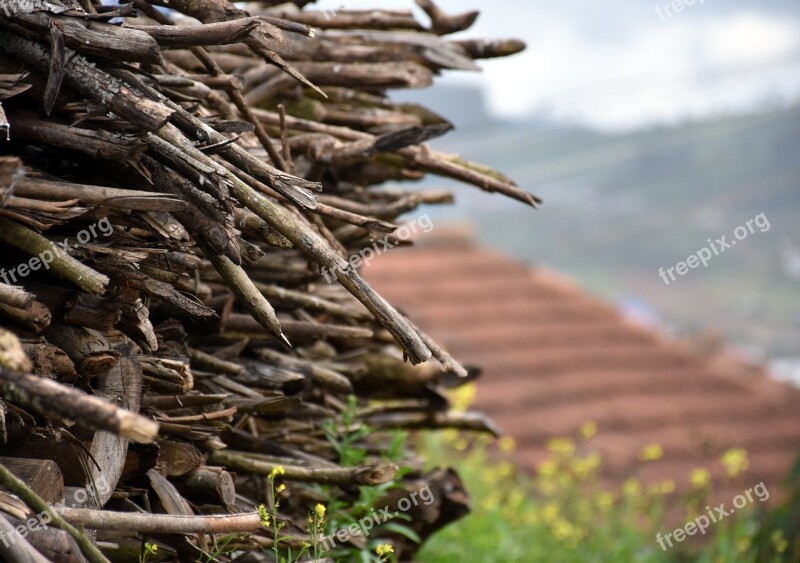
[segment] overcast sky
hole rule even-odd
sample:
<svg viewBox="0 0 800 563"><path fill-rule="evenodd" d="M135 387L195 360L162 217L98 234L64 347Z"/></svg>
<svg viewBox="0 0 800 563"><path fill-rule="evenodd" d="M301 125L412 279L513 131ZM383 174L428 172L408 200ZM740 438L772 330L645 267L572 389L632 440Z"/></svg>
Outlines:
<svg viewBox="0 0 800 563"><path fill-rule="evenodd" d="M450 73L444 80L474 82L485 87L492 113L515 119L533 114L609 129L621 129L730 112L746 111L800 100L800 0L703 0L686 6L682 12L657 15L656 6L668 6L672 0L439 0L439 5L451 12L479 9L483 14L468 35L476 37L516 37L526 40L529 49L523 54L507 59L483 62L483 74ZM321 0L318 8L410 8L414 0Z"/></svg>

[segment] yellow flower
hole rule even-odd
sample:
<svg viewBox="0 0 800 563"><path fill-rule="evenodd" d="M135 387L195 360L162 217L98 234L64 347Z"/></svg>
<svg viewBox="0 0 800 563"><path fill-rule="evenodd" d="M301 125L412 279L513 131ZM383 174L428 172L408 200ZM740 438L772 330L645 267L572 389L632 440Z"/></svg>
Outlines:
<svg viewBox="0 0 800 563"><path fill-rule="evenodd" d="M498 474L502 477L511 477L514 473L514 464L507 462L501 462L498 466Z"/></svg>
<svg viewBox="0 0 800 563"><path fill-rule="evenodd" d="M673 480L667 478L667 480L659 482L650 483L647 488L649 494L654 495L666 495L672 493L675 489L675 484Z"/></svg>
<svg viewBox="0 0 800 563"><path fill-rule="evenodd" d="M641 484L638 480L634 479L629 479L624 482L622 490L625 495L629 497L635 497L641 495L642 488Z"/></svg>
<svg viewBox="0 0 800 563"><path fill-rule="evenodd" d="M383 557L395 552L394 551L392 545L388 544L381 544L376 547L376 552L379 557Z"/></svg>
<svg viewBox="0 0 800 563"><path fill-rule="evenodd" d="M325 517L326 511L326 507L323 505L318 503L315 507L315 512L318 518L321 519Z"/></svg>
<svg viewBox="0 0 800 563"><path fill-rule="evenodd" d="M515 439L511 436L504 436L499 440L498 444L501 451L505 453L509 453L513 452L516 448L516 443Z"/></svg>
<svg viewBox="0 0 800 563"><path fill-rule="evenodd" d="M269 479L275 480L274 479L279 475L283 475L285 474L285 470L282 466L278 465L273 467L269 475Z"/></svg>
<svg viewBox="0 0 800 563"><path fill-rule="evenodd" d="M711 480L711 476L709 471L705 468L700 467L693 470L691 474L691 483L694 488L700 489L705 487L709 484Z"/></svg>
<svg viewBox="0 0 800 563"><path fill-rule="evenodd" d="M547 459L538 465L538 471L540 476L547 477L551 477L556 475L558 469L558 465L555 460L551 459Z"/></svg>
<svg viewBox="0 0 800 563"><path fill-rule="evenodd" d="M747 468L749 464L748 456L746 450L739 448L735 448L725 451L720 459L729 477L735 477Z"/></svg>
<svg viewBox="0 0 800 563"><path fill-rule="evenodd" d="M281 484L276 488L276 492L279 493L283 492L286 488L285 484Z"/></svg>
<svg viewBox="0 0 800 563"><path fill-rule="evenodd" d="M575 458L572 462L572 468L577 477L582 478L587 477L600 467L601 458L599 454L595 452L584 458Z"/></svg>
<svg viewBox="0 0 800 563"><path fill-rule="evenodd" d="M615 499L614 494L606 491L603 491L598 494L596 501L598 508L603 512L609 512L613 507Z"/></svg>
<svg viewBox="0 0 800 563"><path fill-rule="evenodd" d="M777 553L781 554L785 552L789 545L789 542L785 539L783 530L776 530L771 534L770 538L774 546Z"/></svg>
<svg viewBox="0 0 800 563"><path fill-rule="evenodd" d="M157 554L158 550L158 545L150 543L151 542L146 542L145 545L145 553L148 554Z"/></svg>
<svg viewBox="0 0 800 563"><path fill-rule="evenodd" d="M745 553L750 550L751 544L751 537L743 537L736 540L736 548L739 553Z"/></svg>
<svg viewBox="0 0 800 563"><path fill-rule="evenodd" d="M573 454L575 450L575 443L571 440L564 438L553 438L547 442L547 449L554 453L568 456Z"/></svg>
<svg viewBox="0 0 800 563"><path fill-rule="evenodd" d="M544 521L550 523L554 523L558 519L559 515L559 508L558 504L554 502L550 502L543 507L542 513L542 517Z"/></svg>
<svg viewBox="0 0 800 563"><path fill-rule="evenodd" d="M463 385L450 392L450 397L453 411L465 412L474 402L477 392L477 386L473 383L468 383L470 384Z"/></svg>
<svg viewBox="0 0 800 563"><path fill-rule="evenodd" d="M589 421L582 425L580 429L580 433L581 437L585 440L593 437L597 432L597 424L593 421Z"/></svg>
<svg viewBox="0 0 800 563"><path fill-rule="evenodd" d="M270 527L270 517L266 507L264 504L258 505L257 511L259 515L262 527Z"/></svg>
<svg viewBox="0 0 800 563"><path fill-rule="evenodd" d="M653 443L643 448L639 454L639 460L645 462L650 461L654 461L658 460L662 458L664 453L662 447L658 443Z"/></svg>
<svg viewBox="0 0 800 563"><path fill-rule="evenodd" d="M660 493L665 495L670 494L675 491L676 485L675 487L675 482L671 479L666 479L660 483Z"/></svg>

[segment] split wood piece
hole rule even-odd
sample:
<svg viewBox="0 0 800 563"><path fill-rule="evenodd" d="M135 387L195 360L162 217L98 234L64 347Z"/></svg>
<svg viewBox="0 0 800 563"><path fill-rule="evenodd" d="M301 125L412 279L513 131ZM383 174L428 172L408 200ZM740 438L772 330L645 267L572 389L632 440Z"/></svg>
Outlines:
<svg viewBox="0 0 800 563"><path fill-rule="evenodd" d="M219 467L206 466L200 467L185 475L175 483L178 489L190 498L197 501L225 506L228 509L232 509L236 500L236 493L234 480L230 473Z"/></svg>
<svg viewBox="0 0 800 563"><path fill-rule="evenodd" d="M254 53L283 71L293 79L310 88L324 97L324 93L315 85L281 58L278 52L287 50L290 44L280 29L262 19L262 26L243 41ZM152 4L176 10L197 19L205 24L245 18L250 17L250 13L234 6L223 0L147 0Z"/></svg>
<svg viewBox="0 0 800 563"><path fill-rule="evenodd" d="M36 375L50 377L55 376L61 383L74 384L78 377L74 364L67 354L63 350L52 344L45 341L23 341L22 345L32 364L31 372Z"/></svg>
<svg viewBox="0 0 800 563"><path fill-rule="evenodd" d="M434 358L440 362L443 373L451 373L460 378L465 378L469 377L469 371L463 366L445 350L432 338L422 331L415 325L412 322L411 325L418 333L424 342L430 349Z"/></svg>
<svg viewBox="0 0 800 563"><path fill-rule="evenodd" d="M416 0L417 5L420 6L431 19L431 31L439 35L445 35L465 30L472 26L479 16L479 11L473 11L457 15L448 15L442 10L431 0Z"/></svg>
<svg viewBox="0 0 800 563"><path fill-rule="evenodd" d="M28 487L4 466L0 463L0 483L20 498L36 513L45 513L49 515L52 523L72 536L79 545L84 555L93 563L108 563L106 557L81 533L70 524L59 514L50 507L47 502Z"/></svg>
<svg viewBox="0 0 800 563"><path fill-rule="evenodd" d="M137 162L146 147L140 140L118 134L75 127L53 121L41 119L25 111L8 114L17 137L39 144L48 145L81 152L91 157L110 160Z"/></svg>
<svg viewBox="0 0 800 563"><path fill-rule="evenodd" d="M401 60L417 63L433 70L448 69L479 72L480 68L462 47L452 42L443 41L437 35L418 33L401 33L390 31L358 31L344 32L326 31L316 42L302 41L294 42L291 54L286 57L293 61L308 60L321 62L334 60L343 63L378 63L393 64ZM328 87L325 92L331 98L333 88Z"/></svg>
<svg viewBox="0 0 800 563"><path fill-rule="evenodd" d="M191 508L172 483L155 469L149 469L147 475L151 487L160 501L162 507L168 515L179 516L194 516Z"/></svg>
<svg viewBox="0 0 800 563"><path fill-rule="evenodd" d="M251 17L216 23L211 23L199 25L148 25L144 26L132 25L127 23L123 24L123 29L129 29L143 32L150 36L161 46L167 48L181 48L208 45L223 45L241 42L260 26L261 18Z"/></svg>
<svg viewBox="0 0 800 563"><path fill-rule="evenodd" d="M166 423L177 424L209 422L215 421L230 422L238 410L234 407L192 415L178 416L169 416L159 415L155 417L155 420Z"/></svg>
<svg viewBox="0 0 800 563"><path fill-rule="evenodd" d="M172 212L185 210L187 206L185 201L166 194L71 183L26 177L18 180L14 183L14 193L21 196L52 201L65 201L76 200L85 205L102 206L127 211L151 211Z"/></svg>
<svg viewBox="0 0 800 563"><path fill-rule="evenodd" d="M162 358L147 356L139 356L143 371L143 381L151 388L181 394L189 392L194 387L194 377L188 363L177 359Z"/></svg>
<svg viewBox="0 0 800 563"><path fill-rule="evenodd" d="M50 460L0 457L0 463L4 466L27 486L47 502L52 504L60 500L63 495L64 481L61 471L55 461Z"/></svg>
<svg viewBox="0 0 800 563"><path fill-rule="evenodd" d="M306 209L313 209L317 201L312 191L321 191L321 184L288 174L255 157L237 144L230 144L228 138L223 136L208 125L170 100L164 102L175 110L178 117L179 126L185 134L197 139L205 139L213 145L219 145L217 153L230 163L265 183L296 204ZM171 133L169 128L165 128L158 134L198 161L217 171L218 165L186 139Z"/></svg>
<svg viewBox="0 0 800 563"><path fill-rule="evenodd" d="M334 325L285 319L280 322L286 336L297 338L315 339L322 338L349 338L353 339L370 338L375 334L369 328L341 325ZM249 315L232 313L229 317L224 327L225 331L257 334L262 331L262 326Z"/></svg>
<svg viewBox="0 0 800 563"><path fill-rule="evenodd" d="M64 83L91 100L101 104L120 116L148 131L155 131L164 125L175 111L160 103L139 95L118 79L103 71L83 56L67 49L65 55ZM2 33L0 37L0 51L15 56L43 73L47 73L50 67L50 54L44 46L11 33Z"/></svg>
<svg viewBox="0 0 800 563"><path fill-rule="evenodd" d="M40 554L44 557L45 562L56 561L60 563L85 563L89 560L84 557L78 544L70 534L54 526L45 527L37 524L36 528L31 527L30 518L26 519L22 517L18 519L12 516L5 517L16 529L21 525L31 530L24 539ZM34 520L35 524L39 520Z"/></svg>
<svg viewBox="0 0 800 563"><path fill-rule="evenodd" d="M368 311L355 304L350 306L336 303L329 301L305 292L288 289L281 286L254 282L257 289L263 293L266 297L282 303L304 308L316 312L326 313L334 316L362 320L372 318Z"/></svg>
<svg viewBox="0 0 800 563"><path fill-rule="evenodd" d="M483 413L471 412L464 413L452 411L446 412L394 413L370 417L365 421L371 425L384 429L453 429L474 432L481 432L490 434L499 438L503 433L492 420Z"/></svg>
<svg viewBox="0 0 800 563"><path fill-rule="evenodd" d="M286 158L275 149L269 136L261 123L254 115L250 106L246 101L240 89L228 89L227 94L237 109L241 116L253 125L255 134L261 144L277 169L286 172L293 173L288 163L291 160ZM222 70L212 57L204 50L196 47L192 51L205 67L207 71L216 76L222 75Z"/></svg>
<svg viewBox="0 0 800 563"><path fill-rule="evenodd" d="M52 318L50 310L43 304L37 301L33 301L24 308L19 308L13 307L0 303L0 315L4 316L11 319L28 330L36 334L41 334L50 325Z"/></svg>
<svg viewBox="0 0 800 563"><path fill-rule="evenodd" d="M432 150L426 145L401 148L397 153L411 163L435 174L453 178L478 187L486 191L501 193L535 207L542 202L539 198L523 190L495 171L488 168L469 163ZM304 131L329 134L344 140L361 140L374 139L376 136L346 127L331 125L287 115L286 122L289 128ZM262 122L278 127L280 122L279 114L257 109L253 112Z"/></svg>
<svg viewBox="0 0 800 563"><path fill-rule="evenodd" d="M34 300L34 296L21 287L8 285L4 283L0 283L0 303L11 307L24 309L30 305Z"/></svg>
<svg viewBox="0 0 800 563"><path fill-rule="evenodd" d="M144 534L216 534L255 532L262 528L261 518L257 512L226 515L196 516L181 516L127 512L116 512L105 510L77 509L66 508L62 510L61 515L68 523L98 530L129 530Z"/></svg>
<svg viewBox="0 0 800 563"><path fill-rule="evenodd" d="M472 59L484 59L510 56L525 50L526 46L524 41L516 39L509 39L505 40L462 40L454 41L454 44L460 46Z"/></svg>
<svg viewBox="0 0 800 563"><path fill-rule="evenodd" d="M46 41L52 29L57 29L61 32L65 46L92 57L115 62L121 60L151 64L161 64L163 60L161 51L156 41L143 31L114 25L98 21L84 20L75 17L54 15L42 11L16 15L12 18L0 17L0 26L31 39Z"/></svg>
<svg viewBox="0 0 800 563"><path fill-rule="evenodd" d="M273 308L257 288L244 270L230 261L227 257L218 255L212 252L205 253L219 274L235 294L240 302L250 313L259 325L275 336L286 346L291 348L291 344L281 329L281 324L278 319ZM229 318L235 316L231 314Z"/></svg>
<svg viewBox="0 0 800 563"><path fill-rule="evenodd" d="M45 333L46 338L65 352L74 363L80 375L87 378L92 378L100 374L107 372L117 365L119 358L119 352L113 350L107 339L99 331L79 326L74 326L57 323L51 326Z"/></svg>
<svg viewBox="0 0 800 563"><path fill-rule="evenodd" d="M383 190L388 195L397 197L394 201L386 203L374 203L354 201L343 197L328 195L320 196L319 203L328 204L334 207L367 216L394 217L413 211L421 205L433 205L453 203L454 199L452 193L446 190L434 190L409 193L397 191Z"/></svg>
<svg viewBox="0 0 800 563"><path fill-rule="evenodd" d="M154 440L158 432L158 424L151 420L111 404L104 400L65 386L53 381L29 374L19 373L0 367L0 387L6 399L22 404L44 416L56 416L77 422L83 426L97 430L106 430L137 442L148 443Z"/></svg>
<svg viewBox="0 0 800 563"><path fill-rule="evenodd" d="M32 368L32 364L17 336L12 332L0 327L0 368L4 368L16 371L30 371Z"/></svg>
<svg viewBox="0 0 800 563"><path fill-rule="evenodd" d="M268 476L278 466L283 467L284 471L282 478L291 481L313 482L342 485L364 485L373 486L389 482L396 476L398 469L396 465L381 463L363 467L347 468L314 468L274 463L262 460L255 454L225 450L216 450L210 455L209 462L246 473Z"/></svg>
<svg viewBox="0 0 800 563"><path fill-rule="evenodd" d="M216 372L227 373L233 375L238 375L243 373L247 370L239 364L223 360L200 350L193 348L189 348L188 352L192 363L196 364L199 368Z"/></svg>
<svg viewBox="0 0 800 563"><path fill-rule="evenodd" d="M0 241L19 249L34 257L28 263L31 270L35 264L37 270L42 269L44 259L49 261L45 270L62 276L89 293L102 295L109 282L109 278L76 260L64 252L55 244L45 237L13 221L0 217ZM2 34L0 34L0 42L2 42Z"/></svg>
<svg viewBox="0 0 800 563"><path fill-rule="evenodd" d="M142 397L142 408L154 408L160 410L168 410L188 408L195 408L215 405L219 403L229 396L228 394L204 394L202 395L148 395Z"/></svg>
<svg viewBox="0 0 800 563"><path fill-rule="evenodd" d="M463 181L476 186L488 192L500 193L536 208L542 200L520 188L504 178L498 178L496 173L487 168L482 169L475 164L442 154L432 150L425 145L418 147L409 147L399 150L398 154L407 158L415 164L435 173Z"/></svg>
<svg viewBox="0 0 800 563"><path fill-rule="evenodd" d="M350 394L353 390L353 386L350 380L346 377L337 372L323 367L312 361L295 358L267 349L260 349L256 353L261 359L270 364L283 367L294 370L307 375L317 384L339 393Z"/></svg>
<svg viewBox="0 0 800 563"><path fill-rule="evenodd" d="M4 540L0 544L0 558L11 563L46 563L50 562L29 543L26 537L30 531L26 524L19 525L19 529L7 519L3 513L0 513L0 536ZM38 528L39 525L37 519L32 519L31 523ZM11 541L6 540L11 537Z"/></svg>
<svg viewBox="0 0 800 563"><path fill-rule="evenodd" d="M325 62L301 62L295 63L298 69L322 86L350 86L356 82L363 88L378 90L390 88L424 88L433 84L433 72L428 68L413 62L401 61L389 66L382 63L362 63L358 64ZM279 76L255 86L244 95L246 102L254 107L260 105L292 85Z"/></svg>
<svg viewBox="0 0 800 563"><path fill-rule="evenodd" d="M244 235L266 243L271 246L287 249L292 248L292 243L287 239L281 235L260 218L248 210L238 207L234 210L235 224L242 231Z"/></svg>
<svg viewBox="0 0 800 563"><path fill-rule="evenodd" d="M422 363L431 357L431 353L409 322L370 287L349 263L345 261L322 240L302 226L298 220L284 209L263 196L259 195L248 186L231 175L233 182L231 189L232 193L240 202L273 227L319 265L329 270L344 287L360 301L392 335L413 363Z"/></svg>
<svg viewBox="0 0 800 563"><path fill-rule="evenodd" d="M92 496L93 508L103 508L116 488L123 473L128 449L128 439L115 433L101 430L95 433L90 449L92 460L88 477L87 488L95 492ZM113 404L124 407L131 413L139 413L142 390L142 369L129 345L123 344L114 347L120 358L116 366L98 378L97 396Z"/></svg>
<svg viewBox="0 0 800 563"><path fill-rule="evenodd" d="M214 254L222 254L236 264L241 264L240 248L233 233L222 223L224 215L218 220L200 208L190 205L185 210L178 212L173 212L173 216L190 232L193 238L211 248ZM183 177L169 169L159 165L149 159L145 159L144 164L151 173L153 182L159 189L173 194L179 197L184 194L191 198L194 187ZM210 207L214 212L218 211L216 202ZM155 136L151 140L156 141ZM159 143L164 143L159 139Z"/></svg>
<svg viewBox="0 0 800 563"><path fill-rule="evenodd" d="M277 8L268 10L265 15L287 19L307 25L324 29L399 29L417 31L424 31L423 26L415 19L410 11L404 10L336 10L335 13L330 11L314 11L306 10L300 11L294 8Z"/></svg>
<svg viewBox="0 0 800 563"><path fill-rule="evenodd" d="M200 450L189 444L175 441L162 440L158 442L158 450L157 467L168 476L182 476L204 465L205 461L205 457Z"/></svg>
<svg viewBox="0 0 800 563"><path fill-rule="evenodd" d="M273 147L268 135L262 125L254 116L251 109L245 101L240 91L241 87L235 88L226 88L226 93L241 114L255 129L255 134L278 170L291 172L279 153ZM192 47L191 51L202 64L207 72L214 77L219 77L223 75L223 71L212 57L200 45ZM147 13L162 25L166 30L175 24L166 14L150 8ZM248 21L248 17L218 24L209 24L202 26L217 25L238 25L237 22ZM144 4L140 0L139 5Z"/></svg>

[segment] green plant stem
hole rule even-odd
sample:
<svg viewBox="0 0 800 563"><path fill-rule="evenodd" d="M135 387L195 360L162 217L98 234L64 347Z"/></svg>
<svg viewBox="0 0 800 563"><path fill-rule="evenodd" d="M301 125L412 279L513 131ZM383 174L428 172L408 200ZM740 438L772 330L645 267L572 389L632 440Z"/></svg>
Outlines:
<svg viewBox="0 0 800 563"><path fill-rule="evenodd" d="M0 463L0 484L4 485L8 490L19 497L36 513L47 513L51 518L53 523L59 528L70 534L77 542L83 554L94 563L108 563L108 560L92 542L78 530L67 522L54 510L49 506L47 502L14 475L4 466Z"/></svg>

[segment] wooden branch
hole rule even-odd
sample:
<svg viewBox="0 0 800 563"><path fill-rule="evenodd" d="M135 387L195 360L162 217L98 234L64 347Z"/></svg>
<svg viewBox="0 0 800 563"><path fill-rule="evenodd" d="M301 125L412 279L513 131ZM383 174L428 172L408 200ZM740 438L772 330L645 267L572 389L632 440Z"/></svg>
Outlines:
<svg viewBox="0 0 800 563"><path fill-rule="evenodd" d="M225 450L217 450L210 455L209 462L236 470L252 474L267 476L279 465L285 469L282 478L290 481L313 482L342 485L377 485L391 481L396 476L398 469L396 465L380 463L364 467L346 468L312 468L268 462L262 460L255 454Z"/></svg>
<svg viewBox="0 0 800 563"><path fill-rule="evenodd" d="M128 530L143 534L216 534L254 532L262 528L261 519L257 512L227 515L197 516L188 516L123 512L116 512L101 510L64 508L61 512L63 519L72 524L99 530Z"/></svg>
<svg viewBox="0 0 800 563"><path fill-rule="evenodd" d="M129 29L143 32L150 36L162 47L177 48L206 45L222 45L241 42L260 26L261 19L254 17L250 17L216 23L212 23L200 25L182 25L178 26L158 25L139 26L128 24L123 24L123 29Z"/></svg>
<svg viewBox="0 0 800 563"><path fill-rule="evenodd" d="M158 433L158 424L149 419L120 408L99 398L91 396L53 381L29 374L15 372L0 366L0 387L6 399L20 403L45 416L55 415L68 420L73 420L88 428L110 431L137 442L147 443L152 441Z"/></svg>
<svg viewBox="0 0 800 563"><path fill-rule="evenodd" d="M49 262L49 268L45 270L61 275L88 293L103 294L109 282L109 278L84 265L64 252L47 238L13 221L0 217L0 241L13 247L17 248L30 255L40 257L40 268L43 260L53 258Z"/></svg>
<svg viewBox="0 0 800 563"><path fill-rule="evenodd" d="M12 307L24 309L32 303L34 299L33 295L27 292L21 287L7 285L3 283L0 283L0 303Z"/></svg>
<svg viewBox="0 0 800 563"><path fill-rule="evenodd" d="M73 52L68 49L66 55L67 60L64 80L67 85L94 101L103 104L117 114L148 131L155 131L164 125L174 111L157 102L140 96L119 80L100 70L82 55ZM49 70L50 56L47 50L41 45L11 33L2 33L0 37L0 51L16 56L41 72Z"/></svg>
<svg viewBox="0 0 800 563"><path fill-rule="evenodd" d="M16 195L52 201L65 201L76 200L85 205L100 206L129 211L149 211L172 212L184 210L187 206L186 202L166 194L80 184L26 177L19 180L14 184L14 191Z"/></svg>
<svg viewBox="0 0 800 563"><path fill-rule="evenodd" d="M431 31L439 35L445 35L465 30L472 26L479 16L479 11L473 11L457 15L448 15L443 11L431 0L416 0L417 5L421 7L431 19Z"/></svg>
<svg viewBox="0 0 800 563"><path fill-rule="evenodd" d="M239 201L292 242L298 248L323 267L334 273L336 279L364 305L393 336L413 363L421 363L430 358L431 353L405 318L401 315L369 286L350 265L339 256L323 241L316 236L311 234L291 215L283 209L266 198L256 193L248 186L233 177L232 193Z"/></svg>
<svg viewBox="0 0 800 563"><path fill-rule="evenodd" d="M81 533L72 526L49 506L46 502L16 477L4 466L0 463L0 483L23 500L35 513L45 513L49 515L52 523L72 536L79 545L82 551L87 558L94 563L107 563L108 561L98 549Z"/></svg>

